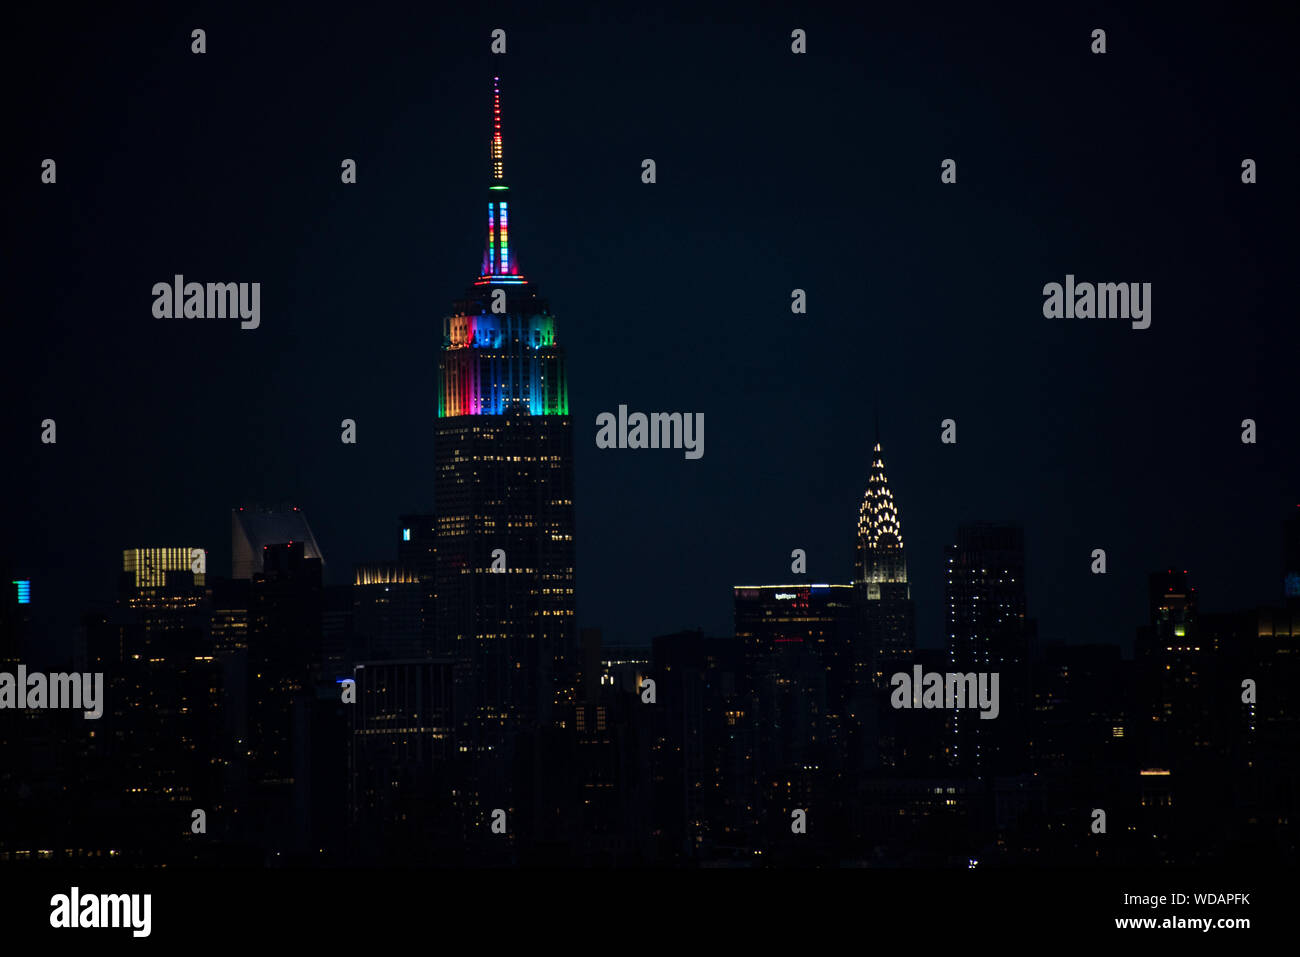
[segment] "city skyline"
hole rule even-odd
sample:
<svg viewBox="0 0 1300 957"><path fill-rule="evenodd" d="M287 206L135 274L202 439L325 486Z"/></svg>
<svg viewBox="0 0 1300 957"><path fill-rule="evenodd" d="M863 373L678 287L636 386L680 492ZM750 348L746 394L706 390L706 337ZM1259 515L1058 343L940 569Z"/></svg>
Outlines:
<svg viewBox="0 0 1300 957"><path fill-rule="evenodd" d="M7 516L0 526L0 926L40 950L148 939L181 949L274 938L363 952L412 936L535 948L538 930L575 923L584 942L706 943L700 930L725 925L731 946L783 947L778 933L1011 947L1170 928L1240 944L1278 927L1300 850L1300 433L1293 407L1300 339L1284 281L1299 256L1293 32L1275 8L1245 0L1166 11L1100 0L1005 12L975 6L522 4L243 6L74 10L27 4L12 12L5 219L7 321L0 353L0 445ZM617 905L580 892L591 880L619 891Z"/></svg>
<svg viewBox="0 0 1300 957"><path fill-rule="evenodd" d="M759 13L745 30L659 21L487 28L472 13L420 10L397 32L367 13L337 32L274 12L217 15L182 41L141 13L104 26L112 54L31 14L21 39L55 64L76 53L103 83L53 78L40 107L18 105L18 140L49 159L14 195L14 317L0 382L11 518L0 538L0 869L10 873L378 869L735 868L1127 873L1294 865L1300 629L1300 443L1289 411L1296 338L1276 281L1294 258L1283 95L1216 64L1193 70L1176 58L1217 38L1255 62L1284 42L1127 14L1090 38L1060 10L984 32L972 12L933 27L871 14ZM1059 111L1103 111L1105 132L1089 139Z"/></svg>

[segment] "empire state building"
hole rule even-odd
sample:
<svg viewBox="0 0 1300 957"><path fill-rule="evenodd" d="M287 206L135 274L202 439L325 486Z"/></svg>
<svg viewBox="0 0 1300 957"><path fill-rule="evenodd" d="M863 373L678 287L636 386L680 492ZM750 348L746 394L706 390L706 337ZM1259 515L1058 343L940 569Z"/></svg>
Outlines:
<svg viewBox="0 0 1300 957"><path fill-rule="evenodd" d="M499 79L494 79L486 240L480 273L443 321L435 441L437 651L461 661L459 723L473 748L495 750L516 731L545 727L557 719L570 694L566 668L573 659L575 591L572 424L569 415L564 353L557 337L555 317L522 272L509 232L514 206L505 176Z"/></svg>

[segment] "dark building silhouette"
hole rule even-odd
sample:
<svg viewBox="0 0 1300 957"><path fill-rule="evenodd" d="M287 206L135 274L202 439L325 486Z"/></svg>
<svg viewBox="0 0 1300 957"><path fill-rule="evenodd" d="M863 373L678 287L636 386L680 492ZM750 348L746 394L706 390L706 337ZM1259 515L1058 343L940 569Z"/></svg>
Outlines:
<svg viewBox="0 0 1300 957"><path fill-rule="evenodd" d="M746 691L756 698L754 706L759 724L766 729L756 760L759 767L782 768L795 765L839 766L847 732L845 714L854 690L856 622L852 586L828 584L737 586L733 589L736 637L744 655Z"/></svg>
<svg viewBox="0 0 1300 957"><path fill-rule="evenodd" d="M10 668L25 660L30 642L32 599L32 583L29 579L6 573L3 580L3 598L0 602L0 669Z"/></svg>
<svg viewBox="0 0 1300 957"><path fill-rule="evenodd" d="M84 616L86 670L104 673L103 717L86 728L95 759L81 769L106 814L101 839L130 846L159 861L197 860L212 850L191 835L192 810L203 810L213 835L227 835L226 823L233 805L227 770L236 755L223 708L228 674L212 643L212 590L196 583L191 567L191 548L125 549L116 602L110 610Z"/></svg>
<svg viewBox="0 0 1300 957"><path fill-rule="evenodd" d="M248 636L248 750L250 783L253 801L272 850L280 837L288 848L297 830L294 823L295 739L295 711L299 696L314 697L320 674L322 643L322 604L321 559L307 557L303 541L265 547L262 571L255 572L251 582Z"/></svg>
<svg viewBox="0 0 1300 957"><path fill-rule="evenodd" d="M337 584L324 586L322 597L322 652L321 673L322 681L332 675L336 679L350 676L355 663L368 657L366 643L358 638L354 625L354 584Z"/></svg>
<svg viewBox="0 0 1300 957"><path fill-rule="evenodd" d="M945 589L949 670L959 673L999 673L999 718L983 720L975 709L955 709L951 716L952 727L950 760L953 765L983 777L987 773L1018 771L1025 762L1027 717L1031 695L1029 667L1033 628L1026 616L1024 529L1012 524L974 523L959 527L954 545L946 547L946 582Z"/></svg>
<svg viewBox="0 0 1300 957"><path fill-rule="evenodd" d="M655 851L657 861L748 859L767 842L759 835L761 777L753 759L755 742L752 697L742 685L746 651L740 638L713 638L695 630L653 638L650 675L656 683L656 704L642 706L653 723L651 762Z"/></svg>
<svg viewBox="0 0 1300 957"><path fill-rule="evenodd" d="M1147 625L1139 630L1135 650L1146 711L1143 716L1144 742L1142 760L1146 766L1187 771L1189 764L1198 761L1201 754L1212 748L1213 694L1215 690L1211 677L1217 650L1199 628L1196 590L1188 582L1187 573L1171 569L1149 575L1148 592L1149 619Z"/></svg>
<svg viewBox="0 0 1300 957"><path fill-rule="evenodd" d="M1133 782L1140 731L1132 711L1133 664L1121 658L1119 645L1069 645L1055 642L1041 644L1034 652L1029 744L1030 771L995 782L995 825L1003 862L1029 866L1049 866L1114 860L1114 833L1126 836L1135 800ZM1109 834L1092 832L1092 809L1105 809L1112 819Z"/></svg>
<svg viewBox="0 0 1300 957"><path fill-rule="evenodd" d="M400 533L397 556L398 563L402 568L414 573L421 583L421 601L420 606L421 628L425 648L431 650L436 646L436 546L437 528L436 517L431 514L408 514L399 517Z"/></svg>
<svg viewBox="0 0 1300 957"><path fill-rule="evenodd" d="M753 728L751 769L756 817L762 824L759 839L770 861L789 855L802 856L833 845L843 826L842 818L848 775L862 764L854 753L863 736L855 718L857 676L863 672L858 655L862 649L853 585L816 584L808 585L738 586L733 589L736 637L744 655L742 698L745 723ZM808 810L815 803L818 808L818 829L795 844L788 842L792 810Z"/></svg>
<svg viewBox="0 0 1300 957"><path fill-rule="evenodd" d="M572 709L571 732L574 744L572 776L574 783L572 805L579 813L573 817L572 863L597 866L643 864L654 860L653 851L651 747L658 716L657 705L642 701L643 683L653 668L647 649L602 648L600 629L587 628L581 631L582 672L577 703Z"/></svg>
<svg viewBox="0 0 1300 957"><path fill-rule="evenodd" d="M356 566L352 593L354 642L357 657L364 660L414 659L429 656L433 650L426 642L423 613L425 593L425 584L414 570L405 567L400 563L385 562Z"/></svg>
<svg viewBox="0 0 1300 957"><path fill-rule="evenodd" d="M465 803L456 791L458 755L454 706L454 664L449 658L360 662L355 669L355 704L351 705L350 753L351 791L349 804L357 859L362 862L454 864L464 863L467 821L481 810Z"/></svg>

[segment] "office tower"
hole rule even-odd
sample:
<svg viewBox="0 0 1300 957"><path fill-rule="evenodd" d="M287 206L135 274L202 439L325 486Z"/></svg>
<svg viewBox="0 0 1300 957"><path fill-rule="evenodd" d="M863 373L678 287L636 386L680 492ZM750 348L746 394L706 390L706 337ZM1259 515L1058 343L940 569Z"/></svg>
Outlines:
<svg viewBox="0 0 1300 957"><path fill-rule="evenodd" d="M211 602L211 638L215 652L220 656L247 650L248 623L251 589L251 581L242 579L227 579L214 576L208 585Z"/></svg>
<svg viewBox="0 0 1300 957"><path fill-rule="evenodd" d="M180 547L131 548L123 551L123 572L132 578L132 587L139 589L157 588L163 586L169 572L193 573L193 584L200 586L205 585L206 554L203 549L188 546Z"/></svg>
<svg viewBox="0 0 1300 957"><path fill-rule="evenodd" d="M228 579L213 575L209 580L207 592L210 597L210 636L212 651L220 668L223 692L222 705L223 754L227 758L222 763L223 791L228 803L237 807L247 805L249 781L249 768L246 760L249 722L249 665L248 644L252 581L244 579Z"/></svg>
<svg viewBox="0 0 1300 957"><path fill-rule="evenodd" d="M403 567L414 570L420 578L432 578L436 572L436 516L427 514L408 514L399 517L400 532L398 546L398 561Z"/></svg>
<svg viewBox="0 0 1300 957"><path fill-rule="evenodd" d="M119 607L130 611L138 629L138 643L132 650L146 659L164 660L173 656L182 645L190 653L209 656L213 653L210 636L211 608L209 597L204 588L204 575L191 570L194 555L203 553L203 549L187 547L126 548L123 552L123 571L119 581ZM147 694L148 687L137 689Z"/></svg>
<svg viewBox="0 0 1300 957"><path fill-rule="evenodd" d="M1187 572L1170 569L1149 575L1149 622L1139 632L1134 650L1139 672L1144 734L1143 758L1147 765L1184 771L1213 749L1213 717L1219 702L1213 674L1217 650L1203 639L1216 636L1215 627L1201 632L1196 589L1189 584Z"/></svg>
<svg viewBox="0 0 1300 957"><path fill-rule="evenodd" d="M338 680L322 678L295 698L293 720L293 802L294 812L293 857L285 863L320 866L344 858L350 848L348 796L351 784L350 733L356 704L343 702Z"/></svg>
<svg viewBox="0 0 1300 957"><path fill-rule="evenodd" d="M602 652L601 630L589 627L581 631L581 678L566 737L572 744L572 775L567 783L573 808L568 863L603 866L648 860L654 835L650 817L652 783L650 769L652 730L661 709L642 702L643 682L652 669L648 647L606 646ZM663 685L656 680L656 695Z"/></svg>
<svg viewBox="0 0 1300 957"><path fill-rule="evenodd" d="M569 663L575 630L573 460L564 353L557 339L555 317L524 276L509 238L510 193L505 181L499 87L494 83L487 240L480 274L444 320L435 433L436 578L439 652L468 663L464 719L470 732L468 748L502 748L511 728L548 726L556 698L573 702Z"/></svg>
<svg viewBox="0 0 1300 957"><path fill-rule="evenodd" d="M859 512L854 583L865 647L858 654L858 679L865 691L868 679L875 688L886 687L888 674L908 666L915 644L914 605L911 598L900 516L886 476L880 442L878 437L873 450L871 473Z"/></svg>
<svg viewBox="0 0 1300 957"><path fill-rule="evenodd" d="M422 584L420 615L425 649L433 649L436 638L436 544L437 528L436 517L431 514L408 514L399 517L398 563L401 567L414 573Z"/></svg>
<svg viewBox="0 0 1300 957"><path fill-rule="evenodd" d="M432 651L425 645L422 613L424 588L416 572L398 563L370 563L356 566L353 588L353 628L358 656L366 660L409 659L425 657Z"/></svg>
<svg viewBox="0 0 1300 957"><path fill-rule="evenodd" d="M1035 674L1032 753L1035 767L1043 772L1054 771L1084 777L1121 764L1121 758L1129 756L1138 731L1128 711L1132 668L1122 660L1118 645L1087 645L1069 646L1056 641L1040 649L1032 665Z"/></svg>
<svg viewBox="0 0 1300 957"><path fill-rule="evenodd" d="M768 681L779 694L766 705L788 709L773 726L789 732L787 758L796 762L808 747L840 740L843 709L852 692L854 617L852 585L811 584L805 585L734 586L733 593L736 637L743 647L747 674L760 691ZM775 746L781 738L774 735L770 740Z"/></svg>
<svg viewBox="0 0 1300 957"><path fill-rule="evenodd" d="M858 731L848 714L854 686L854 639L857 629L852 585L806 585L738 586L734 588L735 634L744 654L743 710L746 723L758 729L748 767L768 844L764 853L776 853L789 829L790 810L816 803L822 810L815 842L804 842L808 848L835 836L831 808L846 771L859 763L851 752ZM785 829L772 829L783 816Z"/></svg>
<svg viewBox="0 0 1300 957"><path fill-rule="evenodd" d="M314 697L320 669L322 634L322 588L320 559L307 557L303 541L266 546L262 570L254 573L251 586L247 644L249 713L248 720L248 771L257 813L268 816L263 831L271 848L290 848L297 832L293 817L295 712L300 697Z"/></svg>
<svg viewBox="0 0 1300 957"><path fill-rule="evenodd" d="M462 808L454 771L457 747L453 686L453 662L446 658L358 663L355 669L355 703L350 706L352 714L350 744L352 773L350 807L356 830L358 855L361 861L452 864L461 862L467 835L464 824L478 808Z"/></svg>
<svg viewBox="0 0 1300 957"><path fill-rule="evenodd" d="M243 507L232 510L232 579L251 579L255 573L262 570L264 554L268 546L299 542L304 543L304 556L309 559L323 559L315 538L301 508L292 507Z"/></svg>
<svg viewBox="0 0 1300 957"><path fill-rule="evenodd" d="M1148 623L1139 629L1135 645L1135 662L1138 678L1138 713L1140 733L1140 825L1164 860L1173 859L1171 840L1177 836L1177 815L1188 797L1194 797L1197 742L1208 744L1207 729L1196 713L1210 704L1207 669L1212 657L1201 647L1197 597L1185 571L1168 570L1148 576Z"/></svg>
<svg viewBox="0 0 1300 957"><path fill-rule="evenodd" d="M993 720L980 719L978 709L956 709L952 712L951 763L982 777L986 772L1016 771L1024 763L1028 711L1031 700L1029 675L1032 623L1026 620L1024 529L1012 524L978 523L959 526L956 543L946 548L946 594L949 665L953 673L999 673L999 717Z"/></svg>
<svg viewBox="0 0 1300 957"><path fill-rule="evenodd" d="M4 575L4 599L0 603L0 670L10 669L25 660L29 637L32 603L32 585L30 579Z"/></svg>
<svg viewBox="0 0 1300 957"><path fill-rule="evenodd" d="M218 822L228 807L222 776L231 751L222 708L225 676L211 639L212 608L209 594L191 571L191 548L157 548L124 549L117 602L106 614L85 616L87 671L104 673L103 716L96 723L94 745L106 774L104 783L122 807L113 824L118 840L129 836L159 860L180 860L186 855L175 835L155 831L158 816L201 807ZM196 845L188 853L202 852Z"/></svg>
<svg viewBox="0 0 1300 957"><path fill-rule="evenodd" d="M753 729L745 699L743 642L735 638L711 638L696 630L653 638L649 676L655 681L656 701L653 709L640 705L640 698L608 684L611 721L601 723L616 738L649 723L652 819L658 861L744 858L750 864L758 816L756 782L752 764ZM620 782L620 789L638 790L633 781ZM632 707L626 718L618 713L630 699Z"/></svg>
<svg viewBox="0 0 1300 957"><path fill-rule="evenodd" d="M349 676L356 662L366 657L364 643L357 640L354 628L354 586L350 584L338 585L325 585L322 595L322 662L321 679L325 680L332 676L337 679Z"/></svg>

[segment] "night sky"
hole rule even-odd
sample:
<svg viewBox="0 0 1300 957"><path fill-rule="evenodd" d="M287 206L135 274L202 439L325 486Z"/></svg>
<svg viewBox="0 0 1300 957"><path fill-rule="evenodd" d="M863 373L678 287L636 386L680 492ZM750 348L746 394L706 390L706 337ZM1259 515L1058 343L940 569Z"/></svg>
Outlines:
<svg viewBox="0 0 1300 957"><path fill-rule="evenodd" d="M195 544L209 548L209 571L229 574L231 507L284 501L304 508L326 559L327 582L350 582L353 563L395 558L400 514L434 509L432 424L442 317L478 273L484 240L492 76L500 75L513 251L554 312L567 356L575 439L579 624L626 643L686 627L732 635L731 585L791 582L790 550L807 550L810 581L848 582L878 409L888 474L899 505L922 647L942 644L943 548L965 520L1016 520L1027 528L1029 606L1043 640L1130 642L1146 615L1146 573L1174 565L1189 570L1205 610L1228 610L1281 600L1280 522L1300 503L1296 416L1296 90L1292 31L1263 7L1185 7L1167 19L1094 3L1003 18L982 8L900 15L869 8L700 8L683 16L597 4L517 14L500 5L464 14L412 5L269 12L221 3L147 13L22 8L6 53L6 333L0 363L6 502L0 559L32 579L36 616L60 649L90 601L112 599L123 547ZM262 283L262 327L244 332L234 320L155 320L150 287L178 273L193 281ZM1140 332L1123 320L1044 319L1042 287L1070 273L1083 282L1152 282L1152 327ZM628 409L705 413L705 455L595 448L596 415ZM58 445L41 445L39 422L57 419ZM940 420L957 420L958 445L940 444ZM790 53L792 28L808 30L808 55ZM507 29L508 54L488 53L494 27ZM808 315L790 313L791 289L808 291ZM1258 445L1241 444L1242 418L1258 421ZM342 159L358 161L358 184L340 184ZM341 419L357 420L358 444L340 443ZM1089 573L1095 547L1107 549L1108 575ZM958 161L958 184L939 183L945 157ZM1107 54L1089 53L1093 28L1107 30ZM1241 184L1244 157L1258 161L1258 184ZM40 184L43 158L57 160L57 184ZM207 30L207 54L189 52L194 27ZM645 157L657 161L657 184L640 182Z"/></svg>

